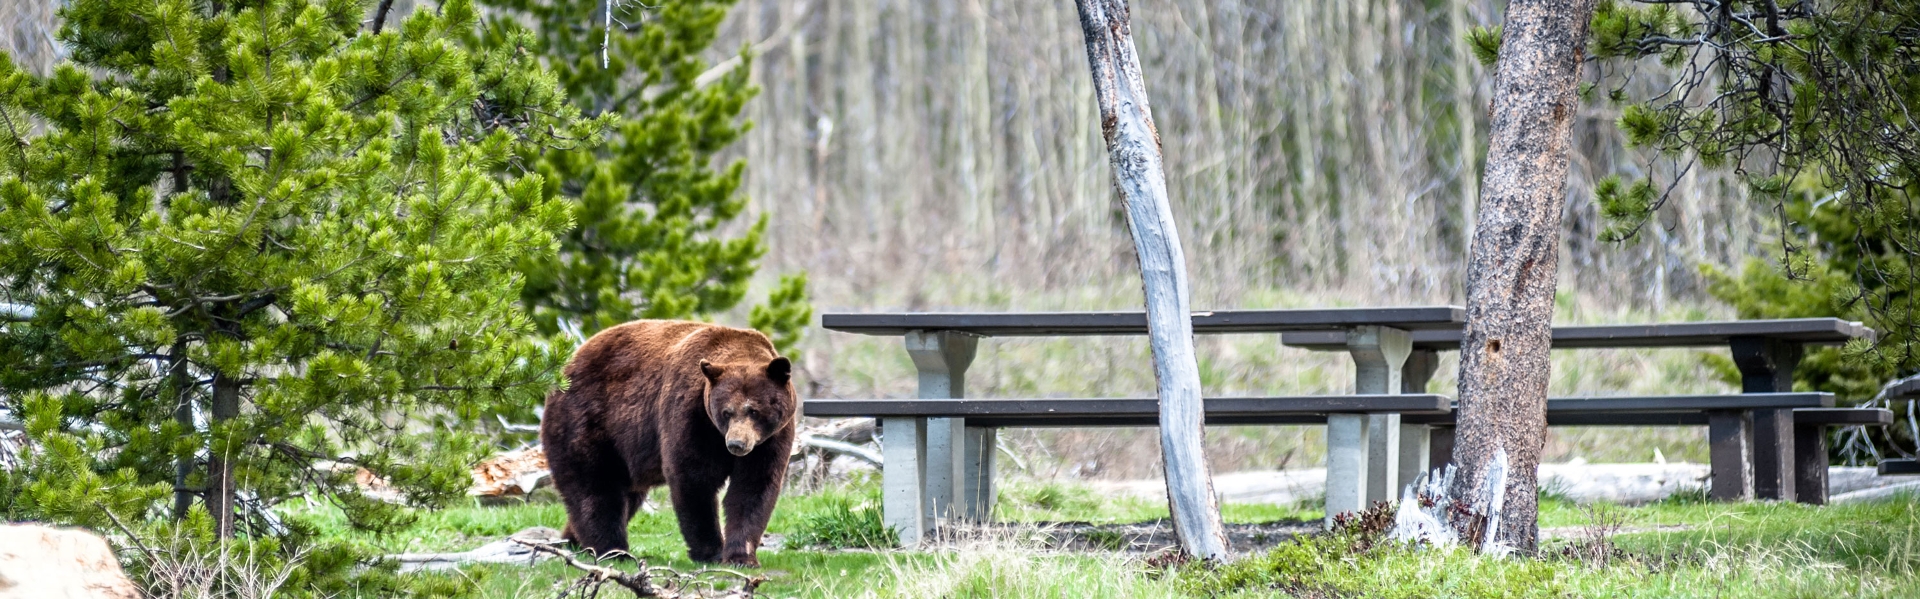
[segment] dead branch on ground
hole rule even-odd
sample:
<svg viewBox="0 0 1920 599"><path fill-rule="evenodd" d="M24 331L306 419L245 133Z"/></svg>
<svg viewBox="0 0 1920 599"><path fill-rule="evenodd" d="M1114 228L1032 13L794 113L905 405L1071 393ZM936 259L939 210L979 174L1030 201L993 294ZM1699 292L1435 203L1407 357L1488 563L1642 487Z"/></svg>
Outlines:
<svg viewBox="0 0 1920 599"><path fill-rule="evenodd" d="M559 598L571 597L576 590L583 596L597 596L600 587L611 582L627 589L639 597L657 597L669 599L726 599L758 597L757 587L767 581L765 577L723 568L704 568L690 572L681 572L672 568L650 565L635 556L636 571L628 572L582 561L571 552L549 543L522 539L511 539L516 543L559 558L569 566L586 573L561 590ZM722 588L728 579L741 581L738 589Z"/></svg>

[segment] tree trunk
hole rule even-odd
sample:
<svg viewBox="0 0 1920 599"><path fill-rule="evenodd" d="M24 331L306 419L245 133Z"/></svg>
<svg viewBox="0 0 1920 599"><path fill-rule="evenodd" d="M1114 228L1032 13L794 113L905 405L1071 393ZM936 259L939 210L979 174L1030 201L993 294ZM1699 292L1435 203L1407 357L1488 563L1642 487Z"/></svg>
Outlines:
<svg viewBox="0 0 1920 599"><path fill-rule="evenodd" d="M207 480L206 500L208 511L214 522L218 538L231 538L235 529L235 482L233 458L241 443L237 440L211 437L220 433L221 425L239 415L240 393L240 380L223 373L216 373L212 385L209 434L209 448L210 456Z"/></svg>
<svg viewBox="0 0 1920 599"><path fill-rule="evenodd" d="M1577 106L1577 84L1594 0L1515 0L1508 5L1497 66L1482 198L1467 273L1467 322L1462 342L1459 387L1460 410L1454 459L1460 467L1452 488L1453 496L1468 499L1475 511L1455 520L1467 537L1530 553L1537 544L1537 467L1545 436L1545 403L1549 378L1549 351L1559 243L1572 122ZM1481 492L1495 463L1505 462L1503 500L1492 498L1503 491Z"/></svg>
<svg viewBox="0 0 1920 599"><path fill-rule="evenodd" d="M1159 136L1153 120L1129 24L1129 10L1124 0L1077 0L1114 184L1123 199L1142 274L1150 340L1160 401L1160 427L1164 467L1175 533L1186 554L1205 559L1226 559L1228 550L1202 444L1204 415L1192 335L1186 268L1167 195Z"/></svg>
<svg viewBox="0 0 1920 599"><path fill-rule="evenodd" d="M195 430L192 395L193 386L186 356L186 342L175 343L169 355L171 361L168 384L174 392L175 409L173 416L185 434L192 435ZM186 486L196 465L196 460L193 454L176 459L174 486L175 492L172 514L173 519L178 520L185 518L191 506L193 494Z"/></svg>
<svg viewBox="0 0 1920 599"><path fill-rule="evenodd" d="M1465 6L1468 0L1449 0L1449 22L1448 35L1451 40L1455 119L1457 123L1457 167L1462 215L1460 227L1464 233L1461 246L1471 253L1472 235L1471 229L1474 225L1478 186L1471 174L1478 157L1477 108L1474 104L1475 88L1473 73L1475 61L1466 38L1471 28L1467 22Z"/></svg>

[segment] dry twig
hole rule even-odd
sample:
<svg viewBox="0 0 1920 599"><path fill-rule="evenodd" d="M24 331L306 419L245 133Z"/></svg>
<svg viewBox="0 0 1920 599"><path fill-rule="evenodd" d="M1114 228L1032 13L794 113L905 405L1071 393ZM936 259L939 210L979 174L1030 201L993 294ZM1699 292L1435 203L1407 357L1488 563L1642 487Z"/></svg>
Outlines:
<svg viewBox="0 0 1920 599"><path fill-rule="evenodd" d="M577 590L588 596L596 596L601 585L612 582L630 590L638 597L658 597L670 599L710 598L721 599L758 597L757 588L766 581L765 577L723 568L704 568L691 572L683 572L667 567L650 566L643 560L634 557L638 570L627 572L582 561L572 552L561 549L553 544L522 539L511 539L516 543L559 558L570 567L583 571L585 575L571 583L562 592L561 597L565 597ZM738 579L742 583L738 589L723 589L717 579Z"/></svg>

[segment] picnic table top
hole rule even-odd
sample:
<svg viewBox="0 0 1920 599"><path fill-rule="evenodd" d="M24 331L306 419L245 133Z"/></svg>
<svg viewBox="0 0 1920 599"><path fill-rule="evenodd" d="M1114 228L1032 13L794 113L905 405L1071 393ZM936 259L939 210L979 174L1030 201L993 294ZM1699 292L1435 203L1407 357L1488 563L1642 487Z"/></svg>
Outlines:
<svg viewBox="0 0 1920 599"><path fill-rule="evenodd" d="M1886 390L1886 397L1890 399L1904 399L1920 397L1920 375L1916 375L1899 381L1890 388Z"/></svg>
<svg viewBox="0 0 1920 599"><path fill-rule="evenodd" d="M1147 323L1144 311L1113 311L1105 312L1000 312L826 313L820 318L823 329L876 336L898 336L914 330L962 332L985 337L1047 336L1146 335ZM1456 329L1465 321L1465 309L1458 306L1426 306L1422 307L1398 307L1208 311L1192 313L1193 332L1203 334L1315 331L1340 332L1349 327L1375 325L1411 330Z"/></svg>
<svg viewBox="0 0 1920 599"><path fill-rule="evenodd" d="M1842 344L1854 338L1871 338L1875 332L1859 323L1833 318L1781 319L1608 325L1555 326L1551 343L1555 349L1653 347L1701 347L1726 346L1734 338L1746 337L1771 339L1808 344ZM1345 333L1341 331L1286 332L1281 339L1284 345L1321 350L1345 350ZM1411 336L1415 350L1458 350L1463 332L1457 325L1449 328L1432 328L1414 331ZM1920 390L1920 383L1915 383L1916 390Z"/></svg>
<svg viewBox="0 0 1920 599"><path fill-rule="evenodd" d="M803 415L819 417L878 417L899 416L922 417L963 417L993 415L1017 415L1039 417L1069 417L1091 415L1158 414L1159 399L1151 397L1141 398L962 399L808 399L802 403ZM1209 414L1270 413L1308 414L1313 413L1439 413L1451 410L1451 398L1435 394L1376 394L1372 395L1324 395L1277 397L1215 397L1203 399L1204 411Z"/></svg>

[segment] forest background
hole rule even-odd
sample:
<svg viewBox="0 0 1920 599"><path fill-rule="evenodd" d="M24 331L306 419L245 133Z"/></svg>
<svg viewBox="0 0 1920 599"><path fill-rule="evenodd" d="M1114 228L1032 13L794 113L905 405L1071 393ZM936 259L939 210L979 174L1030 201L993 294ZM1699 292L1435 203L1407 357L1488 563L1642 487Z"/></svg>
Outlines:
<svg viewBox="0 0 1920 599"><path fill-rule="evenodd" d="M1140 291L1128 237L1109 183L1082 43L1070 4L1031 0L915 1L739 0L706 57L717 66L752 48L750 83L761 90L744 113L754 126L720 160L745 159L748 214L728 225L736 235L767 214L766 254L751 297L763 297L783 273L806 272L816 312L906 310L1045 310L1138 308ZM1463 0L1334 2L1135 1L1132 19L1167 160L1169 190L1188 255L1196 310L1463 303L1462 283L1490 96L1489 70L1473 58L1466 31L1498 21L1501 3ZM1580 323L1733 318L1736 310L1711 295L1701 267L1732 269L1778 253L1774 213L1731 174L1692 169L1674 179L1673 161L1626 148L1617 105L1585 101L1576 120L1561 264L1559 322ZM971 374L970 392L980 397L1148 395L1153 388L1144 337L986 342ZM1216 336L1197 339L1208 393L1315 393L1351 389L1352 367L1343 355L1282 348L1276 336ZM1621 350L1556 356L1553 393L1730 391L1712 354L1685 350ZM1036 474L1129 479L1157 474L1155 436L1130 428L1008 434L1018 468ZM913 367L894 341L813 330L801 344L802 380L814 397L906 396L912 392ZM1548 460L1635 461L1706 458L1703 430L1666 429L1555 429ZM1309 427L1214 428L1208 442L1216 471L1318 466L1319 431ZM1600 241L1606 224L1592 190L1606 176L1642 177L1651 171L1674 186L1651 224L1627 242ZM38 73L59 59L52 1L0 6L7 52ZM1664 69L1591 65L1586 79L1643 98L1673 82ZM1452 393L1451 357L1432 389ZM715 320L744 325L745 306ZM396 0L396 14L412 10L414 1Z"/></svg>

